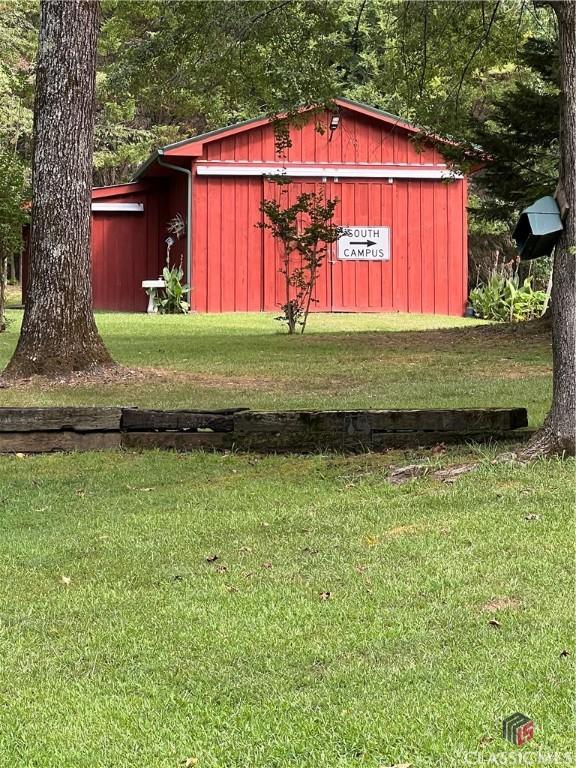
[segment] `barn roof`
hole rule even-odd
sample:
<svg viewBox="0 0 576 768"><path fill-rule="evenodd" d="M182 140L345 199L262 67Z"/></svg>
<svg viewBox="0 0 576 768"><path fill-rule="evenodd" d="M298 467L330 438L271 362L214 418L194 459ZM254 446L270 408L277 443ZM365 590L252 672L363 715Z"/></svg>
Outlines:
<svg viewBox="0 0 576 768"><path fill-rule="evenodd" d="M270 123L270 116L261 116L181 140L161 147L152 154L137 170L132 181L137 181L149 167L160 157L164 155L184 155L201 156L203 144L230 136L263 125ZM375 118L380 121L415 134L420 133L420 129L415 125L396 115L359 102L344 98L337 98L332 100L333 104L363 115ZM182 152L182 148L189 147L190 152ZM311 111L311 108L303 111Z"/></svg>

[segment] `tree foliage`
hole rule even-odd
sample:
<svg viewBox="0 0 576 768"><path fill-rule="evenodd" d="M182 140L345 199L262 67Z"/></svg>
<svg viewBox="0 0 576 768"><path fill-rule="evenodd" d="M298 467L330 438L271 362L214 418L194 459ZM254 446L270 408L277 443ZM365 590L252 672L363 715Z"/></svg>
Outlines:
<svg viewBox="0 0 576 768"><path fill-rule="evenodd" d="M26 203L29 193L29 168L31 153L33 82L33 66L37 17L36 3L23 0L19 3L1 2L0 7L0 272L5 279L7 259L14 263L14 257L20 252L22 225L26 219Z"/></svg>
<svg viewBox="0 0 576 768"><path fill-rule="evenodd" d="M469 115L498 117L493 99L521 80L528 88L530 71L517 55L528 35L546 37L550 32L541 15L510 0L474 0L464 3L457 0L412 2L401 0L262 0L165 3L161 0L103 0L97 82L97 115L95 135L94 182L100 185L126 181L155 147L260 114L295 113L298 107L323 104L338 94L366 102L415 121L432 131L478 142L477 127L469 123ZM6 11L0 22L0 46L6 37L9 51L1 60L13 63L8 100L0 96L0 136L18 114L10 100L19 99L18 153L25 165L30 161L31 95L35 24L38 18L34 0L17 0L4 4Z"/></svg>
<svg viewBox="0 0 576 768"><path fill-rule="evenodd" d="M476 179L476 187L481 194L476 210L477 217L490 222L501 221L509 228L521 210L539 197L553 193L559 174L559 97L557 65L558 61L557 39L553 38L530 38L524 43L520 55L521 65L500 95L484 103L482 113L472 116L470 123L473 141L480 147L486 160L484 169Z"/></svg>

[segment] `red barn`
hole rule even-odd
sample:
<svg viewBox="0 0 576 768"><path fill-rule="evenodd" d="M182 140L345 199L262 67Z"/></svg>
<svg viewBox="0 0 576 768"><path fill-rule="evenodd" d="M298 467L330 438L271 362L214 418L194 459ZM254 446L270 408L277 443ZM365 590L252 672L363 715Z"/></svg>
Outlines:
<svg viewBox="0 0 576 768"><path fill-rule="evenodd" d="M171 262L182 260L191 290L193 312L274 311L283 303L279 248L270 234L255 225L262 220L260 202L280 193L268 176L283 172L293 179L287 194L292 200L300 191L323 191L326 197L339 199L334 220L350 230L348 237L331 246L331 256L324 265L317 288L315 309L322 311L380 312L393 311L463 315L467 297L467 181L449 170L441 154L432 145L414 141L419 130L395 116L345 99L336 99L334 112L314 113L305 125L290 128L292 146L282 155L277 154L273 126L263 117L181 141L157 150L138 171L132 183L93 191L93 257L94 303L97 309L143 311L148 303L140 282L158 277L166 259L167 223L179 214L186 225L185 233L171 249Z"/></svg>

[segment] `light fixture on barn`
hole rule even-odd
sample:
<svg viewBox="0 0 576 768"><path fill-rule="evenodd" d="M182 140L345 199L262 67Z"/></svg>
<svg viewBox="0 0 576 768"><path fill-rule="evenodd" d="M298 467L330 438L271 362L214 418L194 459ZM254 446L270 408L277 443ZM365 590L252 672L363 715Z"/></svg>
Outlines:
<svg viewBox="0 0 576 768"><path fill-rule="evenodd" d="M330 133L329 134L329 141L331 141L333 136L334 131L339 127L340 121L340 117L339 113L334 113L330 119L329 128Z"/></svg>

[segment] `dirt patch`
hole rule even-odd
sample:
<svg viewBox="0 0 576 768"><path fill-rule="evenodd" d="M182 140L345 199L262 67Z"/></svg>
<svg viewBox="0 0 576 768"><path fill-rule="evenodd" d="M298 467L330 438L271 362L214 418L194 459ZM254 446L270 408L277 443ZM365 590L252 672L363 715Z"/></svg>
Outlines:
<svg viewBox="0 0 576 768"><path fill-rule="evenodd" d="M207 388L214 387L233 390L244 389L263 391L290 391L290 382L278 378L266 377L240 376L231 376L223 374L212 374L194 373L176 372L176 376L181 377L181 381L194 382ZM173 377L175 372L171 372L170 376Z"/></svg>
<svg viewBox="0 0 576 768"><path fill-rule="evenodd" d="M120 366L95 367L87 371L75 372L55 377L36 376L25 378L3 380L0 376L0 388L23 389L37 389L48 390L65 386L73 388L91 387L122 386L130 387L136 384L152 384L150 383L173 385L174 383L195 384L202 387L235 390L241 389L262 391L285 390L289 389L289 383L281 380L265 377L239 376L230 376L226 374L209 374L148 367L138 368L128 368Z"/></svg>
<svg viewBox="0 0 576 768"><path fill-rule="evenodd" d="M496 598L486 603L482 606L482 610L486 612L493 613L503 610L513 610L519 608L523 605L523 601L520 599L515 597L505 596L506 597Z"/></svg>
<svg viewBox="0 0 576 768"><path fill-rule="evenodd" d="M429 530L431 526L424 524L408 524L410 525L398 526L388 530L383 533L383 537L386 539L407 535L416 534Z"/></svg>
<svg viewBox="0 0 576 768"><path fill-rule="evenodd" d="M519 343L527 343L526 337L529 337L529 343L533 346L539 345L550 346L551 342L550 330L548 324L540 320L521 323L507 323L468 327L462 326L446 328L404 331L371 331L352 333L315 334L307 337L307 345L324 344L337 339L339 345L365 346L371 349L395 349L400 355L421 350L426 354L431 350L438 351L455 349L462 346L469 348L501 348L509 346L515 349Z"/></svg>
<svg viewBox="0 0 576 768"><path fill-rule="evenodd" d="M495 369L495 366L477 369L474 369L475 376L493 379L518 380L541 376L552 376L552 366L541 364L528 364L514 363L500 370Z"/></svg>
<svg viewBox="0 0 576 768"><path fill-rule="evenodd" d="M138 369L130 369L114 365L112 366L97 366L85 371L72 372L53 377L41 376L0 378L0 387L14 389L26 389L30 388L47 389L61 386L76 387L124 383L131 383L135 381L144 379L143 373Z"/></svg>

